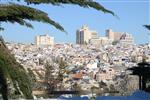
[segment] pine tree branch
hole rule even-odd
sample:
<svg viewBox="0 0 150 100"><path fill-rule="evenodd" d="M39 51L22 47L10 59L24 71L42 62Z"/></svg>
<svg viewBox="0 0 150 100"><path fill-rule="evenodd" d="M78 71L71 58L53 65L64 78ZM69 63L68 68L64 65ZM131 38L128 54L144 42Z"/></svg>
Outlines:
<svg viewBox="0 0 150 100"><path fill-rule="evenodd" d="M48 17L48 15L44 12L40 10L35 9L27 6L15 4L0 4L0 22L9 22L14 23L16 22L20 24L20 25L24 25L28 27L31 27L32 29L32 25L29 23L25 21L27 20L36 21L50 24L54 26L56 28L60 30L65 32L64 28L60 25Z"/></svg>
<svg viewBox="0 0 150 100"><path fill-rule="evenodd" d="M150 30L150 25L142 25L149 30Z"/></svg>
<svg viewBox="0 0 150 100"><path fill-rule="evenodd" d="M93 8L97 10L101 11L105 13L109 13L113 15L113 16L117 16L113 13L115 12L112 12L112 11L105 8L100 4L99 3L94 1L95 0L23 0L29 4L42 4L40 3L46 4L50 4L60 6L58 5L65 4L71 4L78 5L85 8Z"/></svg>

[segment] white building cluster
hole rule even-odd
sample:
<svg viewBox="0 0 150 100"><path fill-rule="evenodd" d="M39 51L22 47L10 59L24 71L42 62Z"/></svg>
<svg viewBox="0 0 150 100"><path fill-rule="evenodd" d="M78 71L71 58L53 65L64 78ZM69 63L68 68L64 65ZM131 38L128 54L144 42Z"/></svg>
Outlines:
<svg viewBox="0 0 150 100"><path fill-rule="evenodd" d="M70 43L62 44L54 44L54 40L50 36L46 35L36 37L36 43L35 45L15 43L7 43L7 46L12 53L15 57L17 61L18 62L23 65L25 69L29 68L33 70L35 75L36 75L37 79L41 80L45 78L40 78L40 75L44 77L45 73L45 68L44 66L46 62L47 62L53 66L54 70L52 74L57 77L57 76L59 72L59 66L58 61L62 60L66 62L67 64L68 65L64 67L63 81L61 85L67 90L71 90L74 83L76 83L80 85L82 89L82 90L86 91L90 93L93 86L96 87L100 87L99 83L103 82L107 84L107 86L111 86L112 84L116 87L119 87L119 82L123 80L124 81L122 78L123 76L131 74L126 70L131 67L136 66L137 63L142 61L144 56L149 63L150 61L150 49L148 45L138 45L132 44L133 42L133 38L131 34L119 32L114 32L111 30L107 30L106 33L106 37L98 37L98 35L96 31L90 31L87 26L83 26L81 30L78 30L76 34L77 36L77 44L68 44ZM137 89L138 85L136 78L130 78L130 82L134 83L134 86L129 86L129 88L132 87L133 89ZM111 44L115 41L120 42L115 45ZM46 45L54 45L52 46L44 46ZM45 45L43 46L36 46L38 45ZM104 90L102 87L102 91ZM83 45L86 44L88 45Z"/></svg>
<svg viewBox="0 0 150 100"><path fill-rule="evenodd" d="M35 40L35 44L38 46L53 46L54 44L54 37L51 37L47 34L43 35L36 36Z"/></svg>
<svg viewBox="0 0 150 100"><path fill-rule="evenodd" d="M111 29L107 29L109 30L106 30L106 36L110 39L114 41L118 42L123 45L130 45L134 43L134 39L132 35L126 32L115 32Z"/></svg>
<svg viewBox="0 0 150 100"><path fill-rule="evenodd" d="M95 31L88 30L90 29L88 27L84 25L81 29L77 30L76 35L76 43L81 45L86 44L90 44L95 46L98 47L106 45L111 44L114 42L119 43L123 45L130 45L134 43L134 39L133 39L132 35L126 32L114 32L110 29L106 30L106 37L99 37L97 32Z"/></svg>
<svg viewBox="0 0 150 100"><path fill-rule="evenodd" d="M94 87L99 87L99 82L103 81L109 85L112 84L116 85L116 83L120 80L122 75L126 73L126 69L130 67L135 66L137 62L141 62L144 54L147 58L147 61L150 61L150 48L146 45L140 45L142 46L134 45L126 46L118 44L119 45L106 45L100 48L96 48L95 46L89 45L86 46L84 45L62 44L55 44L53 48L51 47L38 47L35 45L16 44L12 43L8 43L7 45L8 47L12 52L15 56L16 60L20 63L26 68L31 68L40 80L39 74L36 74L37 72L44 76L44 64L47 60L54 68L54 75L57 75L59 68L59 64L55 61L62 59L66 62L67 62L67 66L65 68L66 73L64 75L63 81L62 85L67 89L71 89L72 85L76 83L80 84L83 90L91 91L91 87L96 86Z"/></svg>

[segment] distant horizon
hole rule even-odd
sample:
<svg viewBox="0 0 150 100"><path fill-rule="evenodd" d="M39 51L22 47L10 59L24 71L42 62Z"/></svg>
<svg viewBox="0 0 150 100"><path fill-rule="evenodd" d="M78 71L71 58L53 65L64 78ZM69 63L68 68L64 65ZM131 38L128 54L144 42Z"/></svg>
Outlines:
<svg viewBox="0 0 150 100"><path fill-rule="evenodd" d="M105 30L107 29L111 29L116 32L126 32L130 34L134 37L134 43L137 44L145 44L149 42L148 35L149 31L145 28L142 26L145 25L150 24L150 19L149 21L150 15L150 1L148 0L141 1L135 0L130 1L130 0L119 1L117 0L112 1L106 0L107 1L101 0L102 1L96 0L98 2L104 6L106 8L113 11L120 19L116 18L116 17L111 15L111 14L100 12L102 11L97 11L93 9L88 9L73 5L65 5L61 6L43 5L45 4L37 5L30 5L30 6L44 11L47 12L49 17L62 25L68 33L67 35L63 32L60 31L56 29L52 26L44 23L35 22L31 22L34 27L34 29L26 28L28 27L21 26L15 23L16 24L5 23L1 23L1 26L5 28L5 30L4 31L0 31L0 35L2 35L6 42L7 41L12 41L22 43L34 43L34 39L36 35L40 35L48 33L51 36L53 36L56 43L63 43L61 42L68 43L76 43L76 30L81 28L83 24L84 25L86 25L91 29L89 30L94 30L98 32L98 36L105 36Z"/></svg>
<svg viewBox="0 0 150 100"><path fill-rule="evenodd" d="M30 44L34 44L35 42L35 37L39 35L44 35L48 34L49 36L54 37L52 36L48 33L42 33L44 34L40 34L36 35L33 39L33 42L23 42L19 41L21 42L15 41L11 41L13 40L4 41L7 42L12 42L17 43ZM66 41L62 42L56 42L55 40L55 36L54 39L54 43L63 44L67 43L76 44L76 41L74 42L64 42ZM110 29L114 32L118 32L120 31L116 31L111 28L109 28L104 30L106 31L106 30ZM85 25L92 31L96 31L97 33L97 30L94 30L89 27L87 26L89 25ZM100 37L106 37L106 33L104 33L104 36L97 36ZM128 32L123 31L123 33L126 32L124 33L128 33ZM136 43L135 42L134 40L134 45L135 44L138 44ZM147 43L149 42L145 43L143 44L149 44ZM83 25L82 25L80 29L81 29ZM133 37L134 39L135 40L136 39ZM130 34L133 35L130 33L128 34ZM148 34L150 34L149 32ZM75 39L76 40L76 36ZM122 32L121 31L121 33L122 33ZM98 34L99 34L99 33L98 32ZM5 40L5 39L4 38L4 40ZM139 42L139 44L140 44L140 43Z"/></svg>
<svg viewBox="0 0 150 100"><path fill-rule="evenodd" d="M17 41L11 41L11 40L10 41L9 40L5 42L23 43L23 44L35 44L35 38L36 36L45 35L47 34L52 37L54 36L51 36L49 33L43 33L43 34L39 34L37 35L33 38L33 42L22 42L20 41L20 42L17 42ZM54 43L56 43L56 44L65 44L66 43L76 44L76 41L75 42L57 42L55 41L55 37L54 37ZM107 28L107 29L105 29L105 32L106 30L111 29L113 32L120 32L112 29L112 28ZM104 33L104 36L99 36L99 33L98 33L98 37L108 37L106 36L106 33ZM88 25L86 25L89 28L89 30L91 30L91 31L96 31L97 32L97 30L94 30L90 28ZM123 32L120 33L128 33L128 32L123 31ZM84 26L83 24L80 28L81 30L82 26ZM137 44L138 45L137 43L135 43L135 41L134 41L134 44ZM148 42L143 44L148 44ZM134 40L136 39L133 36ZM76 37L75 37L75 40L76 40ZM129 33L130 34L130 33ZM150 33L149 33L150 34ZM132 34L131 34L132 35ZM5 40L5 39L4 39ZM140 44L140 43L139 44Z"/></svg>

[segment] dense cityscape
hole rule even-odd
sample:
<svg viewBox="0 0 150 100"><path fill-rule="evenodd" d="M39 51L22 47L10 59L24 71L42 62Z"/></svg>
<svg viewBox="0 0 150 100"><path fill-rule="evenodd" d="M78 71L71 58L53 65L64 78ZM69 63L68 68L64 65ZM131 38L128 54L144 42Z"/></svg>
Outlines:
<svg viewBox="0 0 150 100"><path fill-rule="evenodd" d="M131 75L131 71L128 70L128 68L131 68L141 62L142 62L144 58L147 62L150 62L150 48L148 44L142 45L137 45L134 43L134 39L131 34L124 32L114 32L110 29L106 30L106 37L98 37L98 33L95 31L91 31L88 27L84 25L80 29L76 31L76 44L67 43L59 44L54 42L54 37L49 36L48 34L37 36L35 38L35 43L30 44L16 43L12 43L6 42L6 45L11 52L15 57L18 63L19 62L27 71L31 71L34 77L32 77L33 89L33 95L40 97L55 97L52 95L46 96L48 90L53 91L78 91L78 95L86 95L90 97L94 96L103 95L123 95L129 95L135 91L139 89L138 77ZM69 94L65 96L70 96Z"/></svg>
<svg viewBox="0 0 150 100"><path fill-rule="evenodd" d="M0 100L150 100L150 25L149 21L150 15L150 0L0 0Z"/></svg>

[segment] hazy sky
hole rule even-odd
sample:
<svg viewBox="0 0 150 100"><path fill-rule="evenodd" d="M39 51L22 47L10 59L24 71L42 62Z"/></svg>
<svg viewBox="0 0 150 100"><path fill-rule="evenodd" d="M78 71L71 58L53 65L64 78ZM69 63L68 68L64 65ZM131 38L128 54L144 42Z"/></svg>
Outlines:
<svg viewBox="0 0 150 100"><path fill-rule="evenodd" d="M0 34L3 34L2 35L6 41L10 41L28 43L34 42L34 39L36 35L40 35L48 33L50 36L54 36L55 40L56 43L68 42L75 43L76 37L76 30L80 28L81 28L82 25L88 25L91 30L95 30L98 32L99 36L105 36L105 30L109 28L110 28L115 31L120 32L126 32L130 33L134 36L135 40L135 43L147 43L148 41L148 37L147 33L150 32L141 25L150 24L150 0L112 0L114 1L108 0L95 0L100 2L105 8L106 8L111 10L121 18L119 19L118 19L110 14L105 13L92 9L88 9L77 6L71 5L56 6L48 5L29 5L31 6L47 12L50 18L55 20L55 21L60 23L65 29L68 33L68 35L56 29L52 26L44 23L34 22L30 22L34 25L34 29L27 28L23 26L17 25L19 24L2 23L2 25L5 29L5 31L2 31Z"/></svg>

